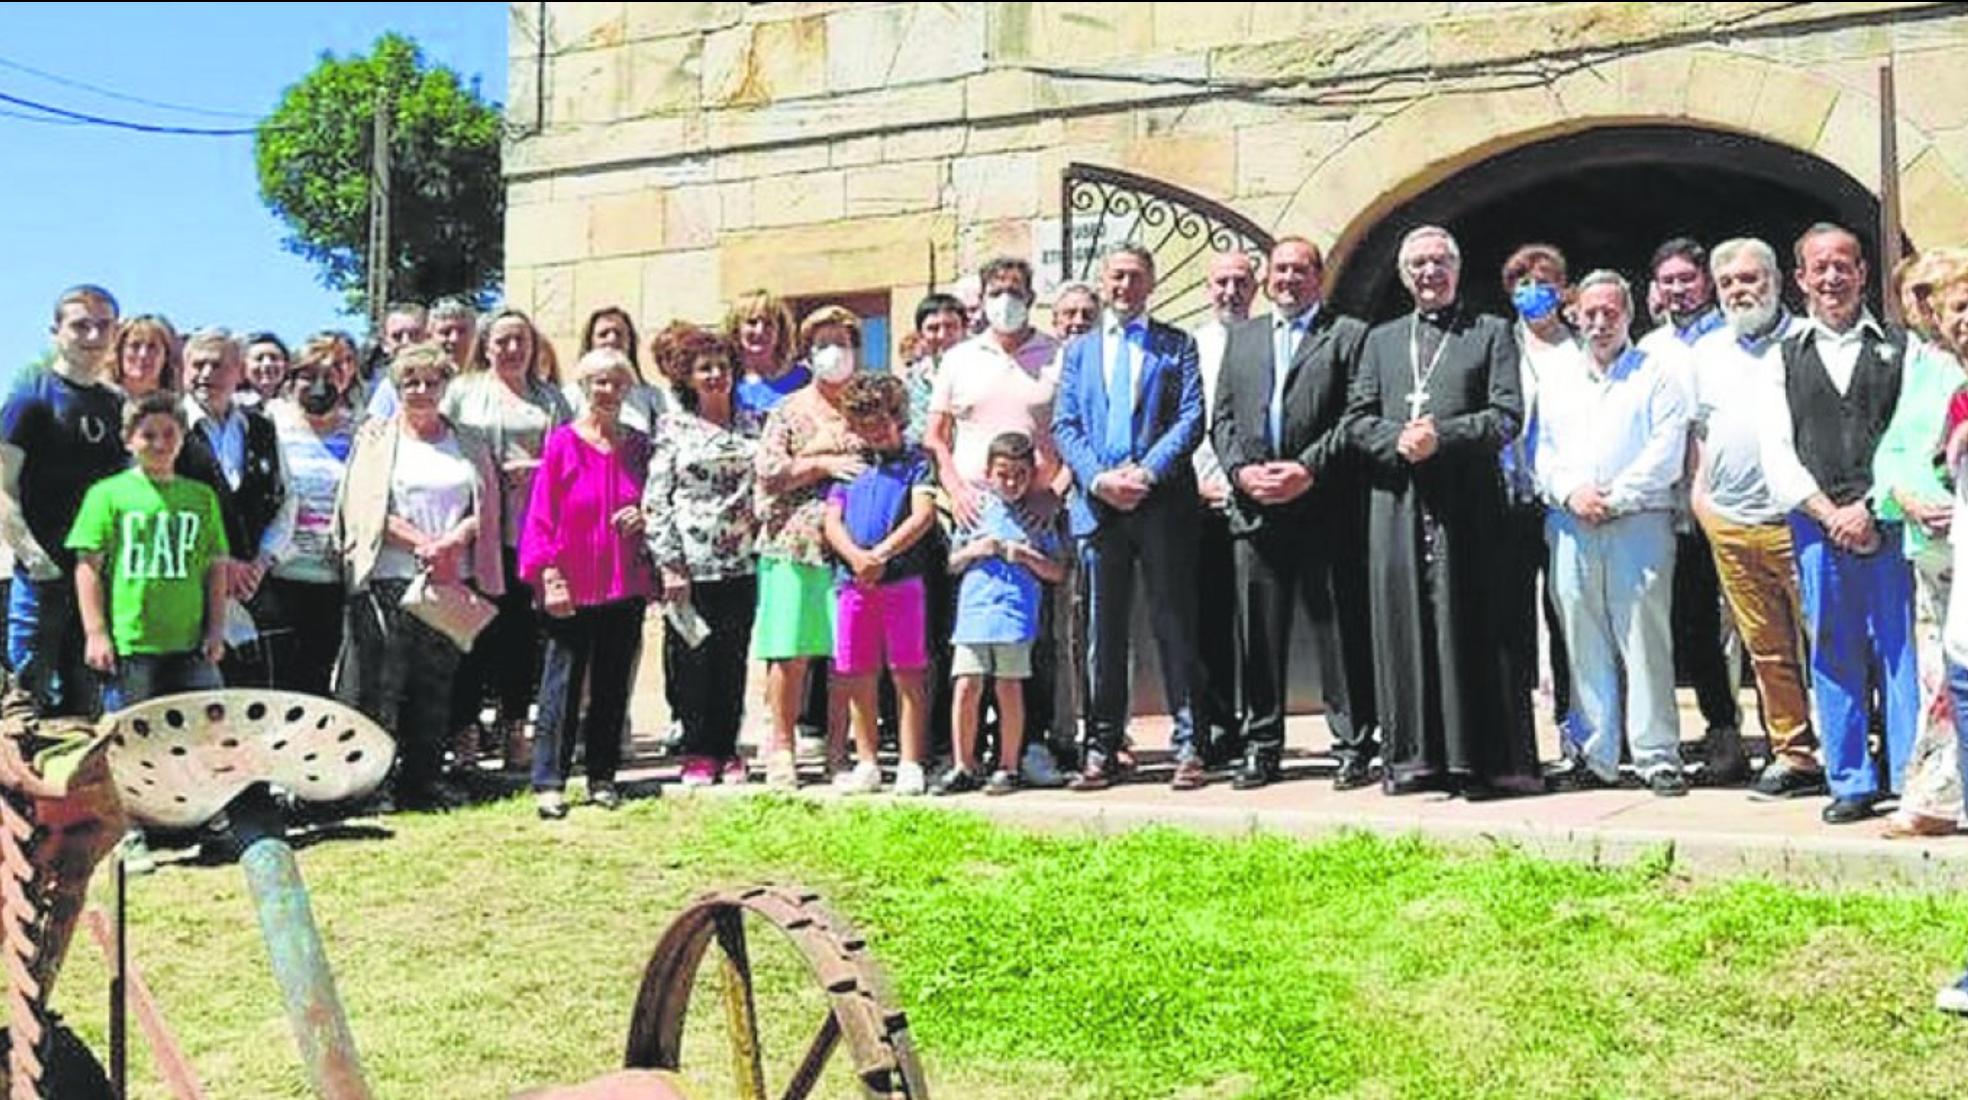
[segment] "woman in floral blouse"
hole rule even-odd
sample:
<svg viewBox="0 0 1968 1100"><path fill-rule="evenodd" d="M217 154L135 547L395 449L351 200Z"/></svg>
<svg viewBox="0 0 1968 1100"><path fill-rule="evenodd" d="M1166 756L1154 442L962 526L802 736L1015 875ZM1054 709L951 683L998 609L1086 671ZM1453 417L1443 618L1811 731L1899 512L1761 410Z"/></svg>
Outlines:
<svg viewBox="0 0 1968 1100"><path fill-rule="evenodd" d="M734 406L738 351L727 339L703 329L672 335L675 345L664 366L671 371L675 408L658 419L643 502L648 546L660 575L662 600L671 613L665 626L664 659L671 704L682 725L682 780L687 786L746 782L748 767L736 751L746 696L747 655L757 603L755 548L757 525L752 506L758 422ZM708 630L694 647L676 627L694 613Z"/></svg>
<svg viewBox="0 0 1968 1100"><path fill-rule="evenodd" d="M830 305L815 311L800 325L800 342L815 380L782 402L767 419L756 462L759 523L758 605L751 655L767 662L767 702L773 727L766 757L766 782L782 790L797 786L793 749L794 728L810 659L832 656L834 599L830 560L822 532L825 493L832 482L853 480L865 467L862 441L852 432L839 404L846 385L854 373L862 336L857 318L846 309Z"/></svg>

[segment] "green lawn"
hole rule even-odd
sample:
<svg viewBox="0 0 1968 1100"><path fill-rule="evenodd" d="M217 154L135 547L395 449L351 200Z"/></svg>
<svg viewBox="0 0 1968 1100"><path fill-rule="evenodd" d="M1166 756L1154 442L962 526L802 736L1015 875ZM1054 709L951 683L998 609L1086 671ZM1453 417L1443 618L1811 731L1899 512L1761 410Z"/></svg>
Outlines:
<svg viewBox="0 0 1968 1100"><path fill-rule="evenodd" d="M1820 894L1755 882L1692 886L1656 870L1604 871L1510 855L1458 856L1417 841L1351 836L1314 844L1269 836L1230 840L1157 830L1103 839L1026 835L959 814L909 808L843 808L769 798L668 798L543 826L518 799L448 816L391 818L392 838L318 843L300 857L378 1096L486 1100L535 1084L582 1079L618 1064L636 983L656 937L681 904L708 887L769 879L809 883L860 925L896 980L938 1097L1745 1097L1961 1097L1968 1029L1929 1011L1930 996L1968 947L1968 899L1961 895ZM253 1099L307 1095L236 868L174 868L132 884L133 951L214 1097ZM784 952L755 937L769 1060L790 1061L819 1018L821 1001ZM59 998L83 1032L100 1043L104 969L80 938ZM690 1036L710 1096L720 1096L724 1061L714 1002L704 1000ZM137 1096L163 1096L139 1043Z"/></svg>

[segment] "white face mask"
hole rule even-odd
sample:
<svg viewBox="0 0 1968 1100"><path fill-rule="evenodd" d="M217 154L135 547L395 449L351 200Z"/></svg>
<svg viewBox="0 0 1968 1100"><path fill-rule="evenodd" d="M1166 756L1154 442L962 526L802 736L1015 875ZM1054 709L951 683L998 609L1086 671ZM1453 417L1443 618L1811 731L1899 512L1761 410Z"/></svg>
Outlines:
<svg viewBox="0 0 1968 1100"><path fill-rule="evenodd" d="M1010 293L1000 293L987 298L983 311L992 330L1000 334L1012 334L1024 331L1027 326L1030 306L1020 297Z"/></svg>
<svg viewBox="0 0 1968 1100"><path fill-rule="evenodd" d="M815 349L810 357L810 364L815 375L818 379L829 384L838 384L847 380L854 372L856 364L854 350L839 346L830 345Z"/></svg>

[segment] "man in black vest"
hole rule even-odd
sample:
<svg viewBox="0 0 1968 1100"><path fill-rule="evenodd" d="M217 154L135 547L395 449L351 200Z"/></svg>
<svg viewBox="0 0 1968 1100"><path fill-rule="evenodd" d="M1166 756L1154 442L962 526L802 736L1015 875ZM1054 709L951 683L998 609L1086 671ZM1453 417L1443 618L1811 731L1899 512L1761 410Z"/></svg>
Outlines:
<svg viewBox="0 0 1968 1100"><path fill-rule="evenodd" d="M1833 802L1822 812L1826 823L1849 823L1871 816L1875 805L1899 787L1919 718L1919 688L1913 640L1913 589L1898 525L1876 521L1871 461L1899 400L1906 342L1901 329L1875 321L1862 305L1867 269L1857 237L1839 226L1821 223L1809 228L1795 243L1796 281L1807 302L1809 322L1782 343L1782 371L1772 373L1762 430L1765 473L1774 502L1790 512L1810 655L1813 706ZM1876 684L1882 700L1886 775L1882 778L1867 749L1871 690Z"/></svg>
<svg viewBox="0 0 1968 1100"><path fill-rule="evenodd" d="M243 375L243 355L238 341L223 329L210 329L195 334L185 342L184 360L188 389L184 407L191 425L177 463L177 473L210 486L218 496L232 557L218 563L225 572L229 601L244 605L253 599L277 552L290 540L294 513L282 507L288 501L275 428L268 418L232 400ZM230 650L220 672L230 686L263 687L270 685L270 672L254 645L250 651Z"/></svg>
<svg viewBox="0 0 1968 1100"><path fill-rule="evenodd" d="M1366 489L1346 441L1344 423L1348 390L1368 328L1321 306L1322 260L1314 244L1289 236L1275 243L1264 280L1273 313L1229 327L1212 415L1211 441L1232 489L1229 517L1235 548L1245 721L1245 757L1234 778L1236 788L1259 787L1275 779L1284 738L1289 642L1295 606L1304 605L1315 631L1322 694L1339 768L1334 784L1342 790L1367 783L1375 705L1366 576Z"/></svg>

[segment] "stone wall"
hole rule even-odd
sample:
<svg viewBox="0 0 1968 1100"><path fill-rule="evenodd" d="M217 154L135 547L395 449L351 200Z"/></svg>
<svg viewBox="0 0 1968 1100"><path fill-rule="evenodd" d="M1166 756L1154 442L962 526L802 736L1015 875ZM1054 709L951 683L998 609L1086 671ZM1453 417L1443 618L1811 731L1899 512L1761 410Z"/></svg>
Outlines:
<svg viewBox="0 0 1968 1100"><path fill-rule="evenodd" d="M1890 56L1898 67L1900 165L1908 232L1921 244L1960 242L1968 222L1968 22L1959 5L1915 3L1326 3L520 3L512 4L507 295L565 345L590 308L623 303L648 327L674 317L712 321L728 298L757 285L797 295L890 289L898 333L921 292L996 253L1035 254L1035 234L1056 232L1062 167L1078 160L1154 175L1228 204L1262 224L1332 245L1338 261L1379 215L1460 168L1514 145L1610 123L1665 122L1750 134L1816 154L1871 188L1879 181L1876 68Z"/></svg>

